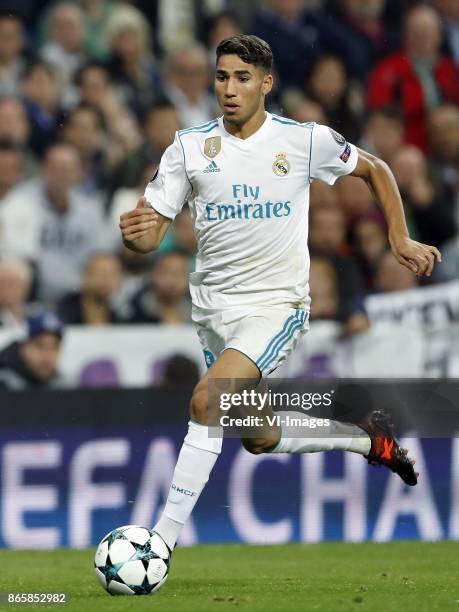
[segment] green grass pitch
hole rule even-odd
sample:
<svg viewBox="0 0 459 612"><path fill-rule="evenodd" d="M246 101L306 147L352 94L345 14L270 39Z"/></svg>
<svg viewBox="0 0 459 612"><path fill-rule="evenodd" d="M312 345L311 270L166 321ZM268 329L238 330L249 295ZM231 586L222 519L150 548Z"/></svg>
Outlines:
<svg viewBox="0 0 459 612"><path fill-rule="evenodd" d="M174 553L171 575L163 588L153 596L117 597L108 595L97 583L92 570L93 550L19 551L0 550L0 591L27 592L68 592L70 600L67 605L28 606L20 605L0 605L0 611L41 609L89 612L118 611L205 612L275 612L322 611L326 612L365 611L459 611L459 542L422 543L418 542L378 543L359 544L328 543L318 544L293 544L281 546L219 545L177 549Z"/></svg>

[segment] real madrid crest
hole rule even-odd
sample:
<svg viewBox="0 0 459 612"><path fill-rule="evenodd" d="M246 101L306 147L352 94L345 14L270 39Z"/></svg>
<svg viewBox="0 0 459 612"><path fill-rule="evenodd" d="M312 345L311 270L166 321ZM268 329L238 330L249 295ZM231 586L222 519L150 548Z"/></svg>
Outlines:
<svg viewBox="0 0 459 612"><path fill-rule="evenodd" d="M205 156L211 159L215 158L221 150L221 136L214 136L216 137L206 138L204 146L204 152Z"/></svg>
<svg viewBox="0 0 459 612"><path fill-rule="evenodd" d="M282 177L287 175L290 172L291 166L290 162L288 161L285 153L278 153L272 167L275 174Z"/></svg>

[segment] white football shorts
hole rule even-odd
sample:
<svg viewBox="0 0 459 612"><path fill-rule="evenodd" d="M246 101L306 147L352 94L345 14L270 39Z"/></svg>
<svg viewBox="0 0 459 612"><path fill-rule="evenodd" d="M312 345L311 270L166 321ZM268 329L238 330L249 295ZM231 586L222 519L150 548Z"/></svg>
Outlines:
<svg viewBox="0 0 459 612"><path fill-rule="evenodd" d="M225 349L232 348L244 354L256 364L263 377L267 376L279 367L295 348L300 337L309 330L308 313L307 309L282 306L269 307L249 310L229 309L218 311L210 311L195 307L193 309L193 320L202 346L207 367L211 366L216 359Z"/></svg>

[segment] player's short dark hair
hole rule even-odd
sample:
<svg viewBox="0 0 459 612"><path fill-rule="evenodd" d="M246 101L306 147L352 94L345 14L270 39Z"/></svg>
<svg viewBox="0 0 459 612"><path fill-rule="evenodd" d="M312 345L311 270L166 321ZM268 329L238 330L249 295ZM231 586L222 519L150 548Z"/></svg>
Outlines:
<svg viewBox="0 0 459 612"><path fill-rule="evenodd" d="M243 62L262 68L268 73L272 72L273 60L273 56L272 51L268 43L257 36L241 34L225 39L219 44L216 51L217 61L224 55L237 55Z"/></svg>

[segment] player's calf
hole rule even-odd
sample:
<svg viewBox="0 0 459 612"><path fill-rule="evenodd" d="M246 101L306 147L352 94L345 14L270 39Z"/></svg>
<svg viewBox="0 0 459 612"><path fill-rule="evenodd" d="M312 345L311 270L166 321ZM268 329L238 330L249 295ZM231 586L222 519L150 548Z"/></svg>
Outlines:
<svg viewBox="0 0 459 612"><path fill-rule="evenodd" d="M209 406L208 391L208 379L204 377L195 387L190 402L190 406L189 410L191 419L196 422L206 426L208 423Z"/></svg>
<svg viewBox="0 0 459 612"><path fill-rule="evenodd" d="M252 454L256 455L271 452L276 447L279 442L280 436L280 431L278 431L273 428L273 431L267 434L262 437L256 438L242 438L241 442L246 450Z"/></svg>

